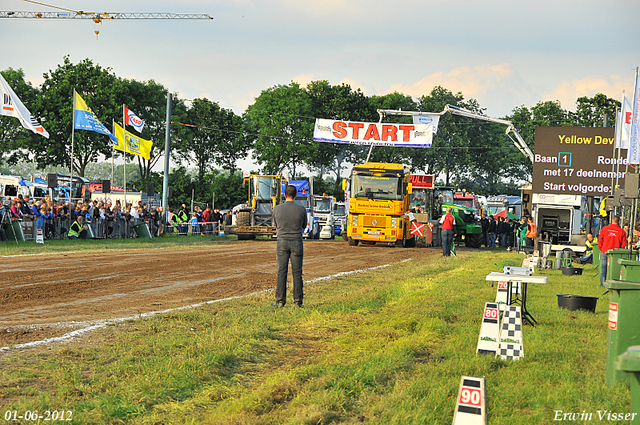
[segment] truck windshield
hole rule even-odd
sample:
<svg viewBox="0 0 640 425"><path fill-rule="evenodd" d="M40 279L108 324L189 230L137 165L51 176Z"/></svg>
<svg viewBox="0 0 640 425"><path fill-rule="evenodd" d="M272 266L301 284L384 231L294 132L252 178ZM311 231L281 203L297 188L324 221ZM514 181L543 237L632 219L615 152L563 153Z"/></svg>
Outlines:
<svg viewBox="0 0 640 425"><path fill-rule="evenodd" d="M253 183L254 181L255 194L256 198L260 200L269 200L276 196L277 192L277 184L276 179L272 177L262 176L254 176Z"/></svg>
<svg viewBox="0 0 640 425"><path fill-rule="evenodd" d="M307 208L309 207L309 202L307 197L296 197L294 201L295 203L304 207Z"/></svg>
<svg viewBox="0 0 640 425"><path fill-rule="evenodd" d="M436 196L437 202L441 205L446 204L450 205L453 204L453 191L451 190L440 190L436 191Z"/></svg>
<svg viewBox="0 0 640 425"><path fill-rule="evenodd" d="M391 200L402 200L403 193L402 188L403 179L396 177L383 177L355 174L352 178L351 186L352 190L352 197L364 197L372 199Z"/></svg>
<svg viewBox="0 0 640 425"><path fill-rule="evenodd" d="M473 208L475 209L475 207L474 203L472 199L463 199L457 198L459 199L454 199L453 202L456 205L458 205Z"/></svg>
<svg viewBox="0 0 640 425"><path fill-rule="evenodd" d="M314 202L314 211L319 212L330 212L331 206L331 201L328 199L315 199Z"/></svg>
<svg viewBox="0 0 640 425"><path fill-rule="evenodd" d="M335 208L334 215L337 216L342 216L346 215L346 210L344 205L336 205Z"/></svg>

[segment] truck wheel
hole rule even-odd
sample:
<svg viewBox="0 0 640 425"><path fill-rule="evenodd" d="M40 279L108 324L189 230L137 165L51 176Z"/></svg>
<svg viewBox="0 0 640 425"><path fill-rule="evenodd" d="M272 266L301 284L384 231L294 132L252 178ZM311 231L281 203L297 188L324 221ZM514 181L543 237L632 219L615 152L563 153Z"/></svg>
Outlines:
<svg viewBox="0 0 640 425"><path fill-rule="evenodd" d="M240 226L250 226L251 224L251 213L248 211L242 211L238 213L237 225Z"/></svg>
<svg viewBox="0 0 640 425"><path fill-rule="evenodd" d="M341 235L344 240L344 241L348 241L349 240L347 235L346 230L343 230Z"/></svg>
<svg viewBox="0 0 640 425"><path fill-rule="evenodd" d="M416 247L416 237L414 236L413 238L409 239L405 239L404 246L406 248L412 248Z"/></svg>
<svg viewBox="0 0 640 425"><path fill-rule="evenodd" d="M251 234L237 234L238 240L255 240L256 238L256 236Z"/></svg>
<svg viewBox="0 0 640 425"><path fill-rule="evenodd" d="M357 246L359 241L357 240L352 239L354 238L348 238L348 242L349 246Z"/></svg>
<svg viewBox="0 0 640 425"><path fill-rule="evenodd" d="M481 247L482 243L482 234L467 234L465 238L465 246L477 249Z"/></svg>

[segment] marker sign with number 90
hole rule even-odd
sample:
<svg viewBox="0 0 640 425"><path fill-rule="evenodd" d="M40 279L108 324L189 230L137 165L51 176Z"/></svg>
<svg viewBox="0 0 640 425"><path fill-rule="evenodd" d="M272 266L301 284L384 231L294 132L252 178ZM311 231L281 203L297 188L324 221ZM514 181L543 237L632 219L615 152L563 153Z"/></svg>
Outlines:
<svg viewBox="0 0 640 425"><path fill-rule="evenodd" d="M470 388L463 387L460 394L459 404L469 405L477 407L481 407L481 402L482 398L480 389Z"/></svg>

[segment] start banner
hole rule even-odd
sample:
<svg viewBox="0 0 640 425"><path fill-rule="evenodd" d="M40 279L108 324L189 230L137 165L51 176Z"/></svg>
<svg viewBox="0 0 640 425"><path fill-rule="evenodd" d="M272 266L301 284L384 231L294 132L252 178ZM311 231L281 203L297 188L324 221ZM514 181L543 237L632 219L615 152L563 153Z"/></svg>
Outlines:
<svg viewBox="0 0 640 425"><path fill-rule="evenodd" d="M314 130L314 141L323 142L368 145L383 146L429 148L432 144L433 135L436 127L434 125L416 124L376 123L357 122L323 119L316 119Z"/></svg>

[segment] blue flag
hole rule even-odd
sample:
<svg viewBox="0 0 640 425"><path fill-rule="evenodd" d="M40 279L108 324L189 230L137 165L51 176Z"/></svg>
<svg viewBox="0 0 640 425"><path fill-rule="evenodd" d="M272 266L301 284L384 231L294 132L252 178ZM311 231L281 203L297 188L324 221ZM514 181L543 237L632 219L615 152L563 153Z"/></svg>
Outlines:
<svg viewBox="0 0 640 425"><path fill-rule="evenodd" d="M92 111L78 93L76 92L74 112L75 120L74 128L77 129L92 131L103 134L108 135L114 143L117 143L117 138L100 122Z"/></svg>

